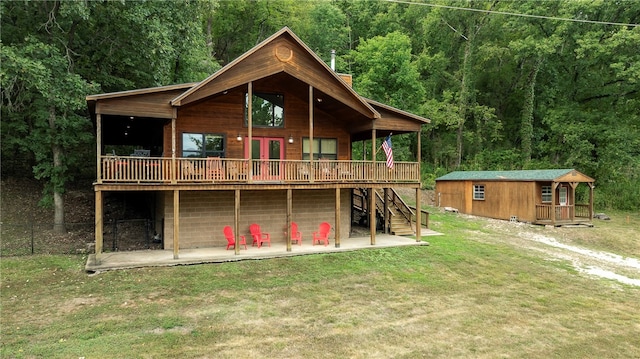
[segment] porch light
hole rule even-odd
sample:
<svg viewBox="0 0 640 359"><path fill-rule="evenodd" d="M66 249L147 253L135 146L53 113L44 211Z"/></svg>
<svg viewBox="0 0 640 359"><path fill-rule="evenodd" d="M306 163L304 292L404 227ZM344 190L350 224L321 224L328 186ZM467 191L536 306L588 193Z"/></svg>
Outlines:
<svg viewBox="0 0 640 359"><path fill-rule="evenodd" d="M288 141L291 145L292 144L294 143L294 139L293 139L292 135L290 135Z"/></svg>
<svg viewBox="0 0 640 359"><path fill-rule="evenodd" d="M240 133L239 132L236 138L238 142L241 142L242 141L242 137Z"/></svg>

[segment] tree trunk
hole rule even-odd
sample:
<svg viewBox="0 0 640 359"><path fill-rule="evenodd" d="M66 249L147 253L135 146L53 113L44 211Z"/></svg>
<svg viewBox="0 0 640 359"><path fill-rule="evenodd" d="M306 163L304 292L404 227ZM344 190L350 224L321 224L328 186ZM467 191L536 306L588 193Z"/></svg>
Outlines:
<svg viewBox="0 0 640 359"><path fill-rule="evenodd" d="M63 199L64 185L64 180L61 175L62 167L62 160L63 152L62 147L53 140L52 142L53 166L50 180L52 187L54 203L54 225L53 229L55 233L65 233L66 229L64 219L64 203ZM49 127L52 131L52 133L56 133L56 115L55 108L51 107L49 111Z"/></svg>
<svg viewBox="0 0 640 359"><path fill-rule="evenodd" d="M464 127L469 106L471 99L471 90L472 86L471 82L472 76L472 64L474 32L472 26L469 26L469 36L465 37L466 39L463 63L462 68L462 75L459 102L459 119L457 133L457 152L456 167L461 166L463 151Z"/></svg>
<svg viewBox="0 0 640 359"><path fill-rule="evenodd" d="M533 118L535 94L535 87L537 75L543 61L543 56L538 56L535 61L528 77L525 92L524 104L523 106L520 132L521 136L521 145L523 160L527 163L531 161L532 153L533 129Z"/></svg>

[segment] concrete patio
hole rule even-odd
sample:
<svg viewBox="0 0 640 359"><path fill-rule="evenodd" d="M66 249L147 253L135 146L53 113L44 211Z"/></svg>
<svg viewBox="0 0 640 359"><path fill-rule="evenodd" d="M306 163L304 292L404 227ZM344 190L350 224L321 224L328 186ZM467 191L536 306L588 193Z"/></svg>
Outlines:
<svg viewBox="0 0 640 359"><path fill-rule="evenodd" d="M310 240L304 241L302 245L292 245L292 249L288 252L284 243L272 243L272 246L253 247L249 245L246 251L243 246L237 256L232 249L227 250L223 247L200 248L179 250L178 260L173 258L173 250L148 250L113 252L102 253L100 263L96 263L96 254L90 254L84 270L92 273L111 270L137 268L201 264L206 263L219 263L246 260L254 260L294 256L351 251L365 249L375 249L406 246L426 246L430 244L424 241L425 237L442 234L423 227L422 233L423 241L417 242L414 238L384 234L376 234L375 245L371 245L370 237L354 237L342 239L339 249L332 242L328 246L320 245L312 245Z"/></svg>

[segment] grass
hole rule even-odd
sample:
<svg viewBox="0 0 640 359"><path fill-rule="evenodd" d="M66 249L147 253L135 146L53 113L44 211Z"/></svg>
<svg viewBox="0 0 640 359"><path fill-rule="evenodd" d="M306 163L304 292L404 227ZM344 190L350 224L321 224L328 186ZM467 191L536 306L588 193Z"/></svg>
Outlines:
<svg viewBox="0 0 640 359"><path fill-rule="evenodd" d="M505 244L491 244L474 238L506 235L485 225L486 221L432 212L431 226L447 235L428 238L431 246L365 250L354 252L206 265L114 271L91 276L82 271L86 258L79 256L37 256L2 259L1 318L2 341L0 352L1 358L234 358L238 357L355 358L470 358L504 358L515 357L542 358L627 358L640 356L640 288L580 276L568 262L548 260ZM567 240L638 257L637 246L638 229L620 222L618 214L604 228L563 231Z"/></svg>

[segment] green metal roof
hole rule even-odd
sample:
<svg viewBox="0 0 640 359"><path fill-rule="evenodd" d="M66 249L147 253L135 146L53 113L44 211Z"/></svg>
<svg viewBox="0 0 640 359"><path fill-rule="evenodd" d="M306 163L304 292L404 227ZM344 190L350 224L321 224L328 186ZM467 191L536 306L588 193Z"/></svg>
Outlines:
<svg viewBox="0 0 640 359"><path fill-rule="evenodd" d="M455 171L435 179L436 181L443 180L497 180L520 181L552 181L555 179L573 171L573 169L550 169L546 170L523 170L501 171Z"/></svg>

